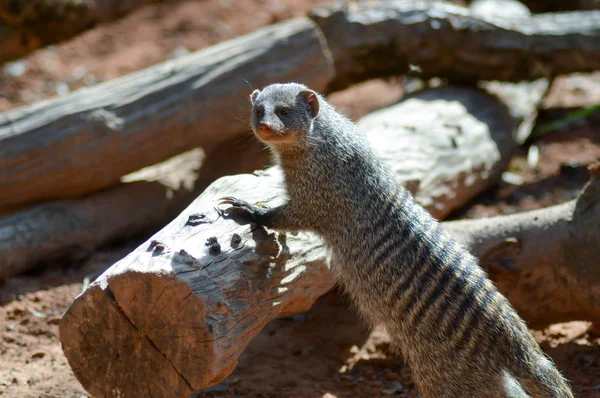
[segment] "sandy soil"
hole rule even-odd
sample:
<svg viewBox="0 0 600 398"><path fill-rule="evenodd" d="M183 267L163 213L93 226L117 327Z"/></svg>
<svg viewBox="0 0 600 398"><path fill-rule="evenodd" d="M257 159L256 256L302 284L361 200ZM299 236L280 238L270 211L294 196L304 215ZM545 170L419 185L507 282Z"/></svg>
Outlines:
<svg viewBox="0 0 600 398"><path fill-rule="evenodd" d="M328 1L306 0L294 2L295 6L282 6L281 2L269 0L205 0L147 7L114 24L97 28L69 42L36 52L18 63L22 68L7 70L0 77L0 111L46 98L146 67L154 63L246 33L264 25L302 14L310 7ZM416 397L408 365L388 351L389 341L383 330L368 331L338 289L321 298L308 313L277 319L269 324L249 346L234 373L221 383L202 392L198 396L314 397L387 396ZM139 244L141 238L97 251L83 262L56 264L56 268L13 278L0 287L0 395L8 397L78 397L88 396L73 375L61 350L58 335L58 320L75 296L80 293L84 279L99 272L120 259ZM494 189L476 198L469 206L454 213L453 218L476 217L513 212L555 204L574 198L587 179L586 165L600 158L600 118L592 117L569 130L548 134L531 143L539 148L540 160L534 168L526 164L527 148L511 162L510 171L522 179L523 185L517 186L502 182ZM578 397L600 397L600 329L594 334L588 322L570 322L534 332L536 338L572 383ZM403 93L399 83L375 81L332 96L334 102L353 118L399 99ZM546 103L547 107L583 105L600 101L600 76L593 78L579 77L557 81Z"/></svg>

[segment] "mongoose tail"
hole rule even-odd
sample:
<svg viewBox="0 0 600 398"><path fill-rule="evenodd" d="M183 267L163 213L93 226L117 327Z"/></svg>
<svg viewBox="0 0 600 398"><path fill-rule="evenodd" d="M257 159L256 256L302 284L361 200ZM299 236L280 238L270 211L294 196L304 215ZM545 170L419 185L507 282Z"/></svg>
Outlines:
<svg viewBox="0 0 600 398"><path fill-rule="evenodd" d="M332 253L332 263L361 314L371 322L385 325L395 346L399 348L410 363L417 385L424 397L528 397L573 397L569 387L556 368L544 355L521 319L479 266L476 258L456 242L430 214L415 202L409 192L397 182L350 120L340 114L319 95L302 84L273 84L252 93L251 126L256 136L270 147L285 176L288 198L284 205L271 209L260 208L235 198L223 198L221 203L231 205L225 212L268 227L284 231L313 231L323 237Z"/></svg>

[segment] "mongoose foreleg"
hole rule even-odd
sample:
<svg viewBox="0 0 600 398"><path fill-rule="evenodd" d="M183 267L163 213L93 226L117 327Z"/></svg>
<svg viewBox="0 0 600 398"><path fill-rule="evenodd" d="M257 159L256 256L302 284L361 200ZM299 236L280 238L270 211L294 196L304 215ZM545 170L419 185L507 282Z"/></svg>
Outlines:
<svg viewBox="0 0 600 398"><path fill-rule="evenodd" d="M232 197L225 197L218 200L219 205L228 205L231 206L222 211L223 215L236 218L240 221L252 222L265 227L283 231L297 231L303 229L307 227L299 224L298 219L290 216L291 211L288 203L274 208L267 208L251 204L243 200Z"/></svg>

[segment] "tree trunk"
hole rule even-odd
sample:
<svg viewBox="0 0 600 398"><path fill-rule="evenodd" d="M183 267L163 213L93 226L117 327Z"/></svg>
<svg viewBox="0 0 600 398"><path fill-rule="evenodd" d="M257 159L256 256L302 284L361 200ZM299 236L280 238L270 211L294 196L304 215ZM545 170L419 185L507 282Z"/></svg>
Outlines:
<svg viewBox="0 0 600 398"><path fill-rule="evenodd" d="M86 256L97 247L144 233L148 234L161 228L178 214L211 183L218 178L226 175L251 172L265 166L267 159L263 146L255 140L245 140L235 139L212 148L205 157L200 149L183 154L171 160L135 173L133 182L120 184L107 190L78 199L50 202L8 215L0 218L0 280L22 273L41 265L48 265L58 261L78 260ZM237 152L235 158L230 155Z"/></svg>
<svg viewBox="0 0 600 398"><path fill-rule="evenodd" d="M458 82L471 82L482 80L519 81L575 72L600 70L600 11L578 12L507 17L495 15L479 16L466 8L442 2L397 0L377 2L360 2L347 8L343 4L313 9L311 17L322 30L333 57L336 69L336 78L329 84L329 90L336 90L367 79L410 73L421 78L441 77Z"/></svg>
<svg viewBox="0 0 600 398"><path fill-rule="evenodd" d="M320 35L309 19L297 19L259 30L253 33L174 60L168 61L114 80L76 91L69 95L0 114L0 211L30 202L74 197L96 191L118 183L123 175L168 158L191 148L223 142L249 132L246 116L252 86L259 87L275 81L299 81L321 92L334 75Z"/></svg>
<svg viewBox="0 0 600 398"><path fill-rule="evenodd" d="M65 354L79 381L94 396L133 396L146 395L171 397L185 395L223 380L235 367L239 356L253 337L275 316L305 311L333 285L323 244L311 234L286 235L260 228L254 230L219 217L214 208L219 197L230 195L273 206L283 200L284 190L279 169L273 168L253 174L224 177L216 181L183 212L161 231L107 271L75 300L61 321L60 334ZM517 126L507 109L494 98L477 90L446 87L416 93L394 106L377 111L360 120L357 127L366 133L375 148L401 181L415 191L415 197L436 216L442 217L496 180L516 146L512 136Z"/></svg>

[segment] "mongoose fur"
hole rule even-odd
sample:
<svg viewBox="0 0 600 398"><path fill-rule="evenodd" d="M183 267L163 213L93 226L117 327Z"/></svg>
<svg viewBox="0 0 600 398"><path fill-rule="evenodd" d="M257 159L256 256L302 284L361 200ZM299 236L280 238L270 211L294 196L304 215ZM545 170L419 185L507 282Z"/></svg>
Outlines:
<svg viewBox="0 0 600 398"><path fill-rule="evenodd" d="M221 198L221 204L230 205L224 213L282 231L312 231L323 237L332 255L332 263L347 291L362 314L371 322L385 325L396 348L402 352L411 366L416 384L424 397L573 397L570 388L552 362L545 356L521 319L479 266L477 259L457 243L427 211L414 202L409 192L397 182L350 120L340 114L318 94L301 84L271 84L261 91L255 90L250 97L252 105L251 126L257 137L269 146L284 173L288 196L286 204L268 210L231 197Z"/></svg>

